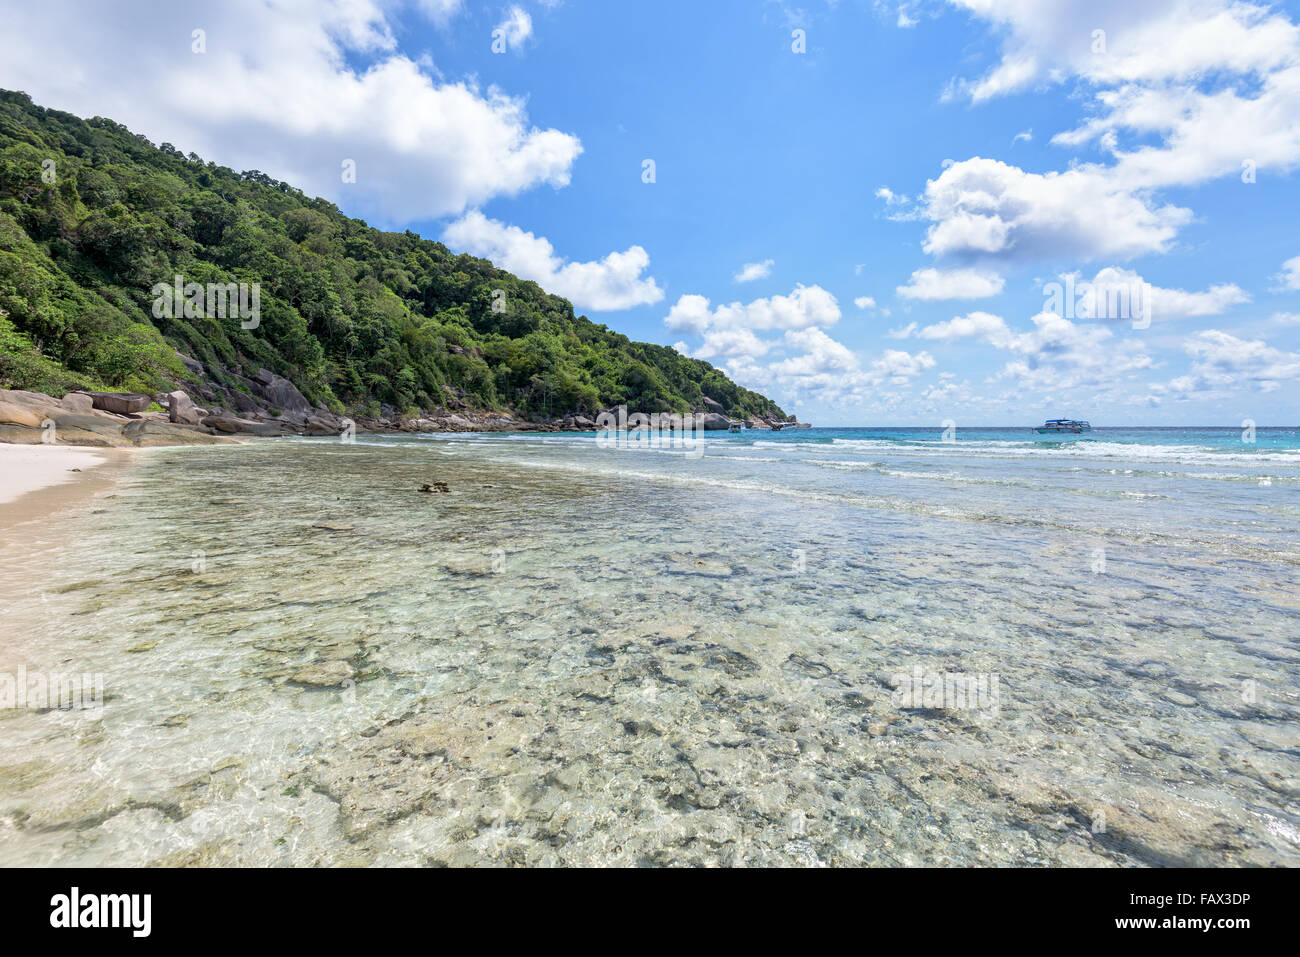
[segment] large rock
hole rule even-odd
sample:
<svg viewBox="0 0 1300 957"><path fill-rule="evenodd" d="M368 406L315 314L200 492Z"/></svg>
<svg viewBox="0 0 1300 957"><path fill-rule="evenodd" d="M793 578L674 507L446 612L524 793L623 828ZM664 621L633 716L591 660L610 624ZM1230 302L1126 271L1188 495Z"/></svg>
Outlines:
<svg viewBox="0 0 1300 957"><path fill-rule="evenodd" d="M103 438L112 442L121 442L123 423L108 418L89 414L69 413L61 413L52 417L55 424L57 441L70 441L69 437L75 433L86 433Z"/></svg>
<svg viewBox="0 0 1300 957"><path fill-rule="evenodd" d="M204 365L196 359L177 352L177 356L189 371L202 377L207 375Z"/></svg>
<svg viewBox="0 0 1300 957"><path fill-rule="evenodd" d="M725 413L725 408L722 404L711 398L706 396L702 398L702 400L705 407L708 411L716 413Z"/></svg>
<svg viewBox="0 0 1300 957"><path fill-rule="evenodd" d="M696 416L696 420L705 431L722 431L729 430L731 422L727 416L716 413L708 413Z"/></svg>
<svg viewBox="0 0 1300 957"><path fill-rule="evenodd" d="M132 445L143 447L186 445L238 444L237 440L228 437L210 435L198 429L202 427L145 419L131 422L122 428L123 438Z"/></svg>
<svg viewBox="0 0 1300 957"><path fill-rule="evenodd" d="M168 394L168 417L170 422L191 425L200 425L204 414L197 408L186 392L177 390Z"/></svg>
<svg viewBox="0 0 1300 957"><path fill-rule="evenodd" d="M34 428L39 428L44 420L49 417L49 413L38 406L18 403L19 402L0 400L0 423L24 426ZM54 411L52 406L50 411Z"/></svg>
<svg viewBox="0 0 1300 957"><path fill-rule="evenodd" d="M272 381L263 387L263 393L268 403L284 412L292 412L309 413L313 411L309 402L289 380L279 376L272 376Z"/></svg>
<svg viewBox="0 0 1300 957"><path fill-rule="evenodd" d="M227 398L236 411L246 415L253 415L265 418L266 412L258 402L245 393L233 389L227 391Z"/></svg>
<svg viewBox="0 0 1300 957"><path fill-rule="evenodd" d="M309 416L304 428L305 434L309 436L322 436L337 435L342 432L342 425L334 421L332 414L328 418L324 416Z"/></svg>
<svg viewBox="0 0 1300 957"><path fill-rule="evenodd" d="M257 422L224 415L211 415L203 418L201 424L218 432L232 435L237 434L246 434L264 437L277 437L283 434L280 424L276 422Z"/></svg>
<svg viewBox="0 0 1300 957"><path fill-rule="evenodd" d="M93 398L89 395L84 393L71 393L65 396L59 401L62 408L70 412L88 414L93 410L94 406Z"/></svg>
<svg viewBox="0 0 1300 957"><path fill-rule="evenodd" d="M42 444L43 430L21 425L2 423L0 427L0 443L9 444Z"/></svg>
<svg viewBox="0 0 1300 957"><path fill-rule="evenodd" d="M153 401L151 396L142 394L128 393L86 392L92 399L94 408L122 415L134 414L144 411Z"/></svg>

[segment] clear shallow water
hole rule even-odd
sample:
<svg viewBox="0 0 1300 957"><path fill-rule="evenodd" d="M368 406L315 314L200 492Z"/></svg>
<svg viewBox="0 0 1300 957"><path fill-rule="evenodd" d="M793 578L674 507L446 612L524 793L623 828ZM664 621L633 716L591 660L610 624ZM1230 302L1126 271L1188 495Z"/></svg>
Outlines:
<svg viewBox="0 0 1300 957"><path fill-rule="evenodd" d="M1260 430L1252 446L1235 430L1098 430L1087 442L1029 442L1024 431L963 430L947 445L936 430L802 430L709 437L705 456L597 449L593 436L466 436L270 442L232 449L154 450L94 515L54 522L0 560L10 633L0 669L102 671L107 698L102 712L0 710L0 862L11 864L1063 864L1297 864L1300 860L1300 627L1300 443L1294 430ZM915 671L996 678L996 707L953 699L901 703L890 680ZM446 496L415 491L432 480L449 483Z"/></svg>

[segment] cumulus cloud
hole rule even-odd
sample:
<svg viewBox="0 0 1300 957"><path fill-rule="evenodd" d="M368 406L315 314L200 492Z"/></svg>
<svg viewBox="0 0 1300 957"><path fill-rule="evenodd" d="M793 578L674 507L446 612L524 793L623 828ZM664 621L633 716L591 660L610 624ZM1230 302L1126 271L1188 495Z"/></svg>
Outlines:
<svg viewBox="0 0 1300 957"><path fill-rule="evenodd" d="M348 192L354 208L385 225L462 213L465 209L542 185L565 187L582 146L576 136L530 124L523 100L492 87L437 81L396 49L391 5L377 0L233 0L220 4L126 0L111 5L54 0L37 6L17 4L6 11L6 29L0 33L0 86L27 91L36 102L87 116L106 115L157 141L164 141L236 169L258 169L336 201ZM461 4L422 0L421 9L432 17L453 17ZM206 53L191 52L191 31L204 29ZM343 161L355 161L356 183L342 183ZM60 69L50 68L49 50L60 50ZM123 69L122 50L131 50L129 69Z"/></svg>
<svg viewBox="0 0 1300 957"><path fill-rule="evenodd" d="M1064 172L1030 173L1001 161L977 157L950 165L939 177L926 183L924 215L931 220L922 248L931 255L1016 261L1064 257L1089 260L1101 257L1128 259L1145 253L1164 252L1193 214L1187 209L1157 202L1116 181L1113 172L1096 164L1085 164Z"/></svg>
<svg viewBox="0 0 1300 957"><path fill-rule="evenodd" d="M734 281L738 283L746 283L770 276L775 260L768 259L761 262L749 263L744 264L734 277Z"/></svg>
<svg viewBox="0 0 1300 957"><path fill-rule="evenodd" d="M1300 256L1296 256L1284 262L1282 267L1283 271L1279 278L1284 288L1295 290L1300 290Z"/></svg>
<svg viewBox="0 0 1300 957"><path fill-rule="evenodd" d="M1148 283L1136 272L1115 267L1108 267L1098 271L1092 279L1077 285L1081 291L1075 314L1079 317L1102 319L1130 319L1134 316L1124 308L1125 297L1145 296L1150 310L1150 318L1156 321L1218 315L1235 305L1251 302L1251 297L1237 285L1229 283L1218 284L1200 292L1190 292L1180 289L1158 287Z"/></svg>
<svg viewBox="0 0 1300 957"><path fill-rule="evenodd" d="M873 297L867 296L861 296L854 299L854 305L860 310L874 309L876 305L876 302Z"/></svg>
<svg viewBox="0 0 1300 957"><path fill-rule="evenodd" d="M1111 0L949 0L954 4L997 26L1004 34L1001 62L981 79L959 82L956 88L976 102L1025 90L1035 85L1059 82L1071 75L1088 76L1093 82L1109 84L1192 80L1217 69L1237 73L1265 72L1292 62L1296 37L1295 25L1266 6L1232 0L1146 0L1140 4Z"/></svg>
<svg viewBox="0 0 1300 957"><path fill-rule="evenodd" d="M956 269L942 270L934 268L925 268L913 272L907 285L897 287L897 293L905 298L933 301L938 300L983 298L1000 294L1004 287L1004 279L995 273L974 269Z"/></svg>
<svg viewBox="0 0 1300 957"><path fill-rule="evenodd" d="M1033 329L1021 332L1013 331L1002 317L984 312L974 312L946 321L926 326L914 334L920 338L946 342L964 339L979 339L996 349L1014 354L1018 358L1008 361L997 377L1016 380L1021 387L1083 387L1114 386L1135 371L1152 368L1153 362L1138 343L1129 340L1107 348L1102 346L1115 335L1110 329L1094 324L1077 324L1055 313L1043 312L1031 318Z"/></svg>
<svg viewBox="0 0 1300 957"><path fill-rule="evenodd" d="M417 7L430 19L441 26L446 26L450 21L463 12L464 8L463 0L417 0Z"/></svg>
<svg viewBox="0 0 1300 957"><path fill-rule="evenodd" d="M517 5L512 5L506 12L503 20L497 24L494 36L499 36L505 41L507 48L517 52L521 50L524 44L533 35L533 26L531 17L526 10Z"/></svg>
<svg viewBox="0 0 1300 957"><path fill-rule="evenodd" d="M956 339L977 337L982 338L998 348L1011 348L1014 338L1004 319L996 315L977 311L963 317L955 317L951 320L926 326L916 334L922 338L946 341Z"/></svg>
<svg viewBox="0 0 1300 957"><path fill-rule="evenodd" d="M799 284L790 295L757 299L747 304L735 302L711 309L709 299L694 295L682 296L672 308L665 320L670 329L700 332L708 328L746 328L752 330L795 329L833 325L842 315L834 296L821 287Z"/></svg>
<svg viewBox="0 0 1300 957"><path fill-rule="evenodd" d="M476 209L448 226L442 240L452 248L490 259L501 268L538 283L548 292L568 298L579 310L602 311L624 309L660 301L665 294L653 278L641 275L649 268L649 255L641 246L633 246L622 252L612 252L602 260L590 262L565 262L547 239L488 218Z"/></svg>
<svg viewBox="0 0 1300 957"><path fill-rule="evenodd" d="M1188 374L1150 388L1155 395L1169 395L1179 400L1229 395L1234 388L1247 387L1263 392L1276 391L1282 384L1300 379L1300 353L1287 353L1270 346L1262 340L1245 340L1219 330L1205 330L1189 338L1185 348L1194 361Z"/></svg>
<svg viewBox="0 0 1300 957"><path fill-rule="evenodd" d="M701 335L702 343L693 350L683 341L674 346L684 354L716 362L738 383L796 399L809 397L838 402L862 401L878 386L903 384L935 365L929 353L912 354L891 349L865 366L859 355L824 331L842 317L836 297L818 286L798 285L790 294L715 306L703 295L682 295L669 311L664 323L671 329ZM757 333L780 331L780 338L763 338Z"/></svg>
<svg viewBox="0 0 1300 957"><path fill-rule="evenodd" d="M1159 201L1156 190L1196 185L1250 168L1286 172L1300 166L1300 27L1270 7L1241 0L1154 0L1138 3L1085 0L950 0L993 25L1004 38L1000 62L980 79L955 82L950 91L978 102L1048 84L1079 80L1091 101L1091 114L1080 126L1053 136L1054 144L1071 147L1097 146L1111 161L1074 163L1063 172L1034 173L980 156L950 165L927 186L922 214L932 221L925 247L931 254L1006 261L1071 256L1085 261L1166 252L1192 211Z"/></svg>

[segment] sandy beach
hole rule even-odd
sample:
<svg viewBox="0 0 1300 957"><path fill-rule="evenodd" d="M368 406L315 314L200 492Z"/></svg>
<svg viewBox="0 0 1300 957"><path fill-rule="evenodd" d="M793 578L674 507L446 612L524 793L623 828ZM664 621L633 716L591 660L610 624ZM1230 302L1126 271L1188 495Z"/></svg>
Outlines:
<svg viewBox="0 0 1300 957"><path fill-rule="evenodd" d="M129 450L88 448L53 445L26 445L0 444L0 530L7 530L24 523L68 508L110 487L119 469L131 461L133 453Z"/></svg>

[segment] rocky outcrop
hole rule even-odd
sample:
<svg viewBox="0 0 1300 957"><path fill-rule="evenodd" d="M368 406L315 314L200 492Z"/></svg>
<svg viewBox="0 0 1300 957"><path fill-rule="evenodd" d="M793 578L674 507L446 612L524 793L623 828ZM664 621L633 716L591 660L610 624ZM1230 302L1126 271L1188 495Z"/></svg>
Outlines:
<svg viewBox="0 0 1300 957"><path fill-rule="evenodd" d="M268 403L284 412L296 412L307 413L312 411L311 405L298 389L287 379L273 374L269 383L264 384L262 392Z"/></svg>
<svg viewBox="0 0 1300 957"><path fill-rule="evenodd" d="M706 411L721 414L725 414L725 408L722 404L711 398L706 396L701 399Z"/></svg>
<svg viewBox="0 0 1300 957"><path fill-rule="evenodd" d="M725 431L730 429L731 421L727 416L719 413L705 413L696 417L704 431Z"/></svg>
<svg viewBox="0 0 1300 957"><path fill-rule="evenodd" d="M180 444L196 445L236 444L236 440L210 434L200 427L154 420L138 420L126 424L122 429L122 433L132 446L139 447L171 446Z"/></svg>
<svg viewBox="0 0 1300 957"><path fill-rule="evenodd" d="M169 422L167 415L159 413L116 414L87 405L90 394L75 393L60 399L39 393L0 390L0 442L16 444L56 444L103 448L169 445L216 444L236 441L218 437L201 427Z"/></svg>
<svg viewBox="0 0 1300 957"><path fill-rule="evenodd" d="M90 392L81 393L91 397L94 409L110 412L120 415L125 415L142 412L154 402L150 395L127 393Z"/></svg>
<svg viewBox="0 0 1300 957"><path fill-rule="evenodd" d="M238 413L260 417L264 417L268 415L265 409L249 395L236 390L230 390L228 396L231 405Z"/></svg>
<svg viewBox="0 0 1300 957"><path fill-rule="evenodd" d="M60 405L65 409L71 412L82 413L90 413L94 408L94 400L90 395L83 393L71 393L63 397L60 401Z"/></svg>
<svg viewBox="0 0 1300 957"><path fill-rule="evenodd" d="M192 358L177 352L176 354L188 371L199 377L206 377L207 371L202 363Z"/></svg>
<svg viewBox="0 0 1300 957"><path fill-rule="evenodd" d="M195 405L186 392L177 390L168 394L167 403L169 422L190 425L199 425L206 412Z"/></svg>
<svg viewBox="0 0 1300 957"><path fill-rule="evenodd" d="M262 437L277 437L283 434L281 423L275 420L264 422L238 418L234 416L224 415L209 415L201 419L202 425L216 432L232 435L239 434L244 434Z"/></svg>
<svg viewBox="0 0 1300 957"><path fill-rule="evenodd" d="M48 419L53 411L40 408L15 400L6 401L0 398L0 421L7 424L29 428L40 428L44 420ZM13 396L17 394L9 392L7 396Z"/></svg>

